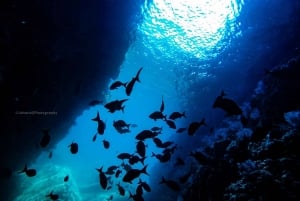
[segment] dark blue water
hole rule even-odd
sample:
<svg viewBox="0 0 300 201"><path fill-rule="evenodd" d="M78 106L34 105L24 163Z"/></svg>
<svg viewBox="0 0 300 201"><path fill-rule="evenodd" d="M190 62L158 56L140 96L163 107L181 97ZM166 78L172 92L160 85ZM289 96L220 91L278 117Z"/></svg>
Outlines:
<svg viewBox="0 0 300 201"><path fill-rule="evenodd" d="M49 161L47 152L42 153L32 165L41 171L35 179L36 183L28 185L29 178L20 178L20 186L22 190L14 199L20 201L39 200L44 199L44 193L53 191L61 195L61 200L87 200L91 201L108 200L112 194L115 201L127 200L130 192L134 194L138 184L138 178L131 184L121 182L125 173L124 169L119 179L112 176L109 190L102 190L99 184L97 168L105 169L112 165L119 165L123 162L115 156L122 152L135 153L136 141L135 137L140 131L154 127L162 127L162 134L158 137L163 141L171 141L178 146L168 163L160 163L155 157L151 157L152 152L157 154L162 152L150 139L146 140L146 157L145 162L149 175L142 174L140 178L152 187L152 193L144 193L145 200L180 200L181 192L174 193L168 188L159 184L162 176L172 180L189 171L191 165L196 163L188 154L192 151L201 149L212 144L225 131L216 129L224 125L224 112L218 109L213 109L212 105L215 99L223 90L243 108L249 99L257 84L264 74L264 69L268 69L285 61L299 51L299 14L299 2L291 0L241 0L187 1L171 0L152 0L141 6L142 19L135 25L134 40L126 54L124 62L120 67L120 73L116 80L127 82L133 78L140 67L144 67L140 76L141 83L136 83L130 97L126 96L124 88L112 90L108 88L115 80L107 84L107 89L97 97L107 103L114 100L128 98L123 112L109 113L103 105L88 108L77 118L64 139L57 144L53 151L53 158ZM159 109L163 98L165 105L164 113L168 115L176 111L186 113L186 118L175 120L176 128L186 128L192 121L199 121L204 117L209 126L200 128L194 136L188 136L186 132L179 134L162 120L155 121L147 117L153 112ZM122 119L132 125L129 133L120 135L112 125L113 120ZM97 131L97 124L90 120L95 117L98 111L106 126L104 135L98 135L94 143L92 139ZM72 142L78 142L80 151L75 155L69 154L68 145ZM186 164L184 168L173 167L177 157L183 158ZM119 194L116 184L120 183L127 190L124 197ZM66 183L57 182L65 175L69 175L70 181ZM102 139L110 142L110 149L103 148ZM131 167L141 169L143 165L139 163ZM219 133L211 134L211 128L215 128ZM229 125L233 127L242 125Z"/></svg>

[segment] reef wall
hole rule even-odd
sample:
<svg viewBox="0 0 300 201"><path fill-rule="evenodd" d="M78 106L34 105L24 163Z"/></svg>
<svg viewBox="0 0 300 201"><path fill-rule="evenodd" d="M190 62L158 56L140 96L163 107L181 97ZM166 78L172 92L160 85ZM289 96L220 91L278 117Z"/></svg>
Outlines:
<svg viewBox="0 0 300 201"><path fill-rule="evenodd" d="M31 0L27 1L9 0L0 3L0 88L1 94L0 115L1 127L0 125L1 189L0 195L5 196L9 188L13 189L14 182L9 179L10 175L21 169L39 154L42 149L39 145L43 129L50 129L51 139L48 149L52 147L58 140L62 138L75 119L92 99L101 99L104 91L110 78L114 78L118 74L118 70L131 41L132 24L137 18L141 1L119 0L110 0L98 1L94 0L78 1L63 0L43 1ZM1 201L6 199L0 197Z"/></svg>

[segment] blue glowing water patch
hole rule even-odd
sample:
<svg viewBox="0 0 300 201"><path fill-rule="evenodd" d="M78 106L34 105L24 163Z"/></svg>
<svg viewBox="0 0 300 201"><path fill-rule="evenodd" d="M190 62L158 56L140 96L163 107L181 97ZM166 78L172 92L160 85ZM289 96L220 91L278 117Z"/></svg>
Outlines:
<svg viewBox="0 0 300 201"><path fill-rule="evenodd" d="M163 54L167 57L175 58L184 56L190 58L196 57L202 59L208 59L216 56L226 48L233 36L240 34L239 29L240 23L236 22L236 18L239 14L244 3L243 0L238 1L236 0L184 0L153 0L151 3L147 2L144 4L143 9L144 20L138 27L145 46L155 55Z"/></svg>

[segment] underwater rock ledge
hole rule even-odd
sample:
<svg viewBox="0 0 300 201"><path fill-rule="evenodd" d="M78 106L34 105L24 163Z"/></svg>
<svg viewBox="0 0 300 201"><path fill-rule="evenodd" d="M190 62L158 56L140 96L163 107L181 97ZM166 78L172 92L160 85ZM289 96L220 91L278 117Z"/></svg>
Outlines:
<svg viewBox="0 0 300 201"><path fill-rule="evenodd" d="M234 136L230 132L212 146L205 149L205 153L216 160L218 162L211 164L201 164L201 167L190 186L184 189L183 198L184 201L226 200L231 201L266 200L297 200L300 196L300 156L297 150L300 140L300 119L299 110L300 98L297 94L300 90L300 55L291 59L285 64L277 66L272 69L267 71L264 79L259 82L250 102L249 122L246 129L252 130L252 134L241 137L241 130L236 130ZM254 113L258 113L254 115L250 113Z"/></svg>

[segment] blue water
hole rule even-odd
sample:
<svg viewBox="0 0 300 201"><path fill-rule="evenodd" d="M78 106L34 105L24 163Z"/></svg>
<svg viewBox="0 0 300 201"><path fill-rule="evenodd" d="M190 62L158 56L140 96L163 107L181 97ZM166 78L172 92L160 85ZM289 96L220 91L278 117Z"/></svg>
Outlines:
<svg viewBox="0 0 300 201"><path fill-rule="evenodd" d="M156 148L152 140L146 140L146 159L147 169L150 176L142 175L142 179L150 184L153 192L145 195L145 199L152 197L162 188L167 196L170 192L171 199L178 196L158 184L163 175L169 178L175 178L180 173L172 167L178 155L186 159L187 164L192 163L192 159L186 157L187 153L211 144L216 139L210 136L208 128L202 128L192 137L182 134L176 134L174 129L169 128L165 122L159 120L155 122L148 117L152 112L159 109L163 97L165 104L165 113L169 115L175 111L186 112L187 118L176 120L176 128L185 127L192 121L200 121L204 116L209 124L216 127L222 124L223 115L222 111L212 109L211 105L222 89L241 104L246 100L263 73L263 67L269 67L281 61L275 56L282 52L279 48L286 44L280 36L280 31L276 27L284 27L290 23L294 1L276 0L272 1L222 0L197 1L191 0L182 1L178 0L153 0L145 3L141 8L143 19L136 25L135 40L126 54L124 62L120 67L120 73L116 80L127 81L131 80L139 68L143 67L140 78L142 83L136 83L131 96L127 97L123 88L111 92L108 87L114 80L107 84L107 88L99 97L105 103L117 99L130 98L125 104L125 113L118 111L112 114L107 111L102 105L88 108L79 116L64 138L58 143L53 151L53 157L50 161L46 152L42 154L35 162L35 166L42 168L46 164L53 164L70 169L70 179L76 184L78 192L83 200L106 200L110 195L114 195L114 200L128 200L128 191L134 193L137 184L137 180L132 184L123 184L127 191L125 197L120 197L117 190L116 184L122 181L124 170L119 179L113 179L113 186L111 190L102 190L99 184L98 173L95 169L103 166L105 169L112 165L119 165L123 162L116 158L117 154L124 152L135 153L136 134L145 129L149 129L154 126L163 127L163 134L159 136L162 141L171 140L178 144L178 148L169 163L161 165L155 157L150 157L152 153L161 153L161 149ZM138 125L130 128L131 132L121 135L112 127L112 121L122 119L129 123ZM103 136L98 135L96 142L92 142L92 138L97 131L97 124L90 120L96 116L97 110L106 124L106 129ZM68 147L73 141L79 143L79 152L75 155L70 154ZM110 141L110 148L105 150L102 143L103 139ZM142 165L138 163L133 167L140 169ZM178 170L183 173L188 170Z"/></svg>

